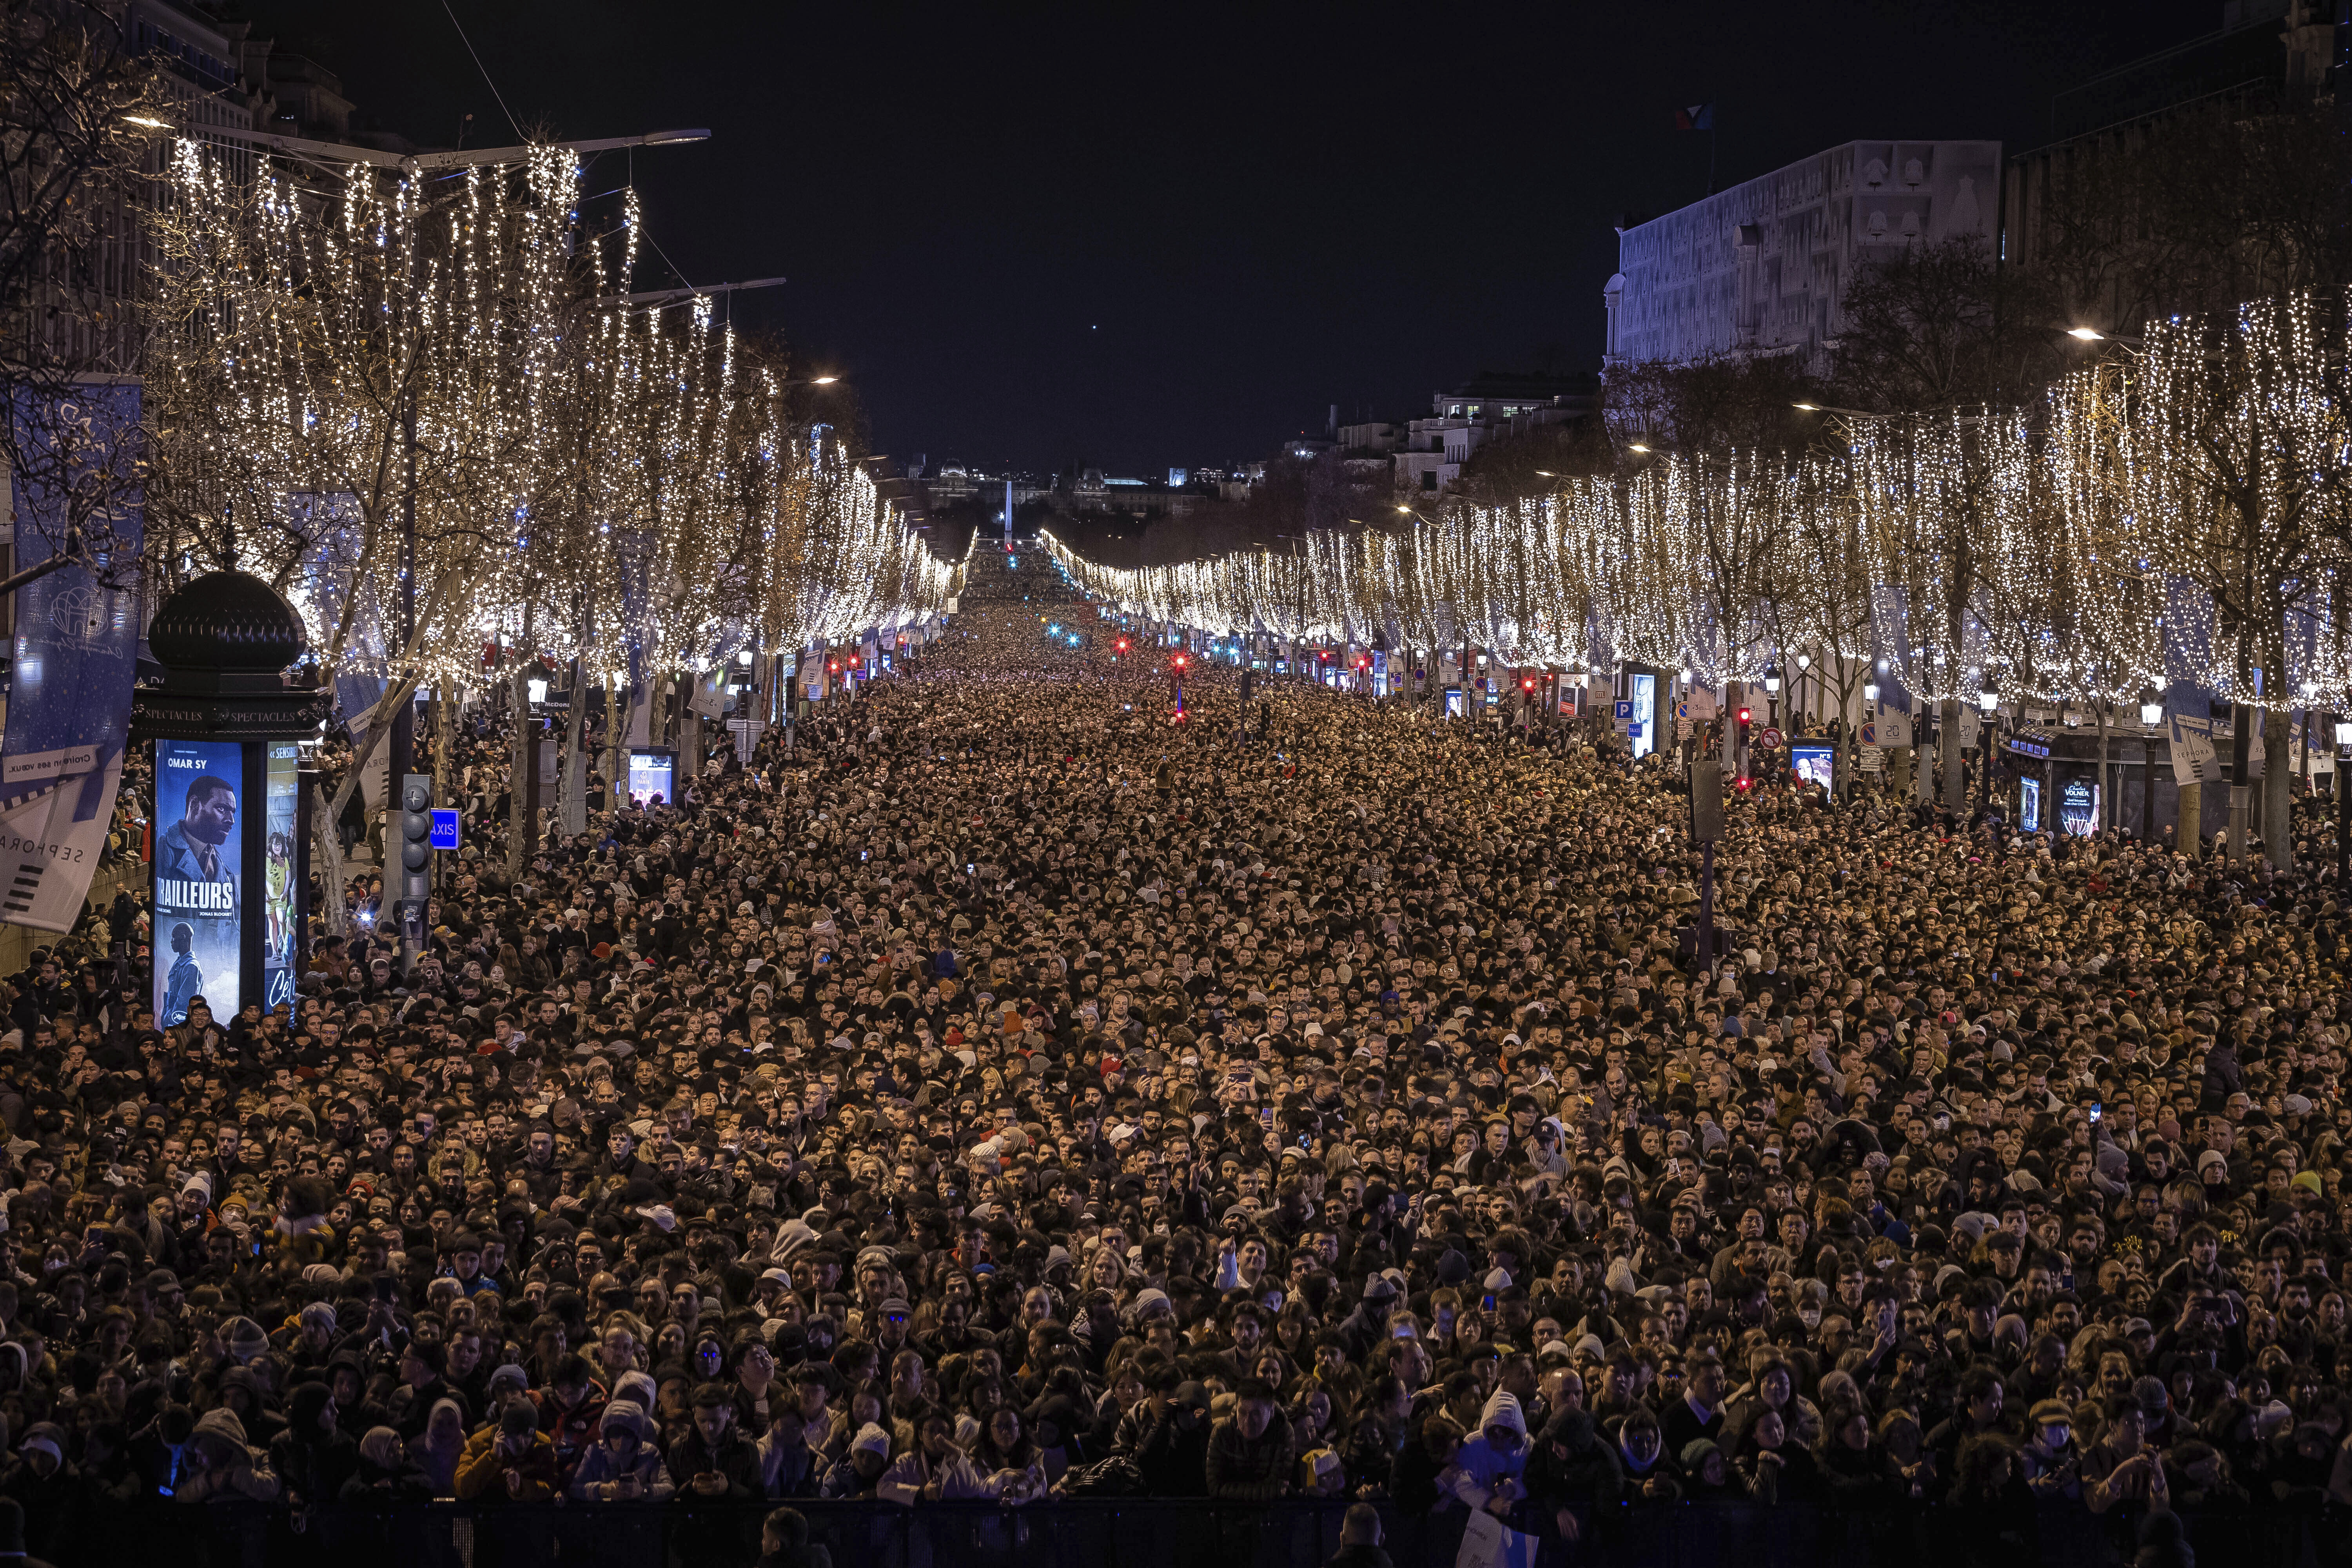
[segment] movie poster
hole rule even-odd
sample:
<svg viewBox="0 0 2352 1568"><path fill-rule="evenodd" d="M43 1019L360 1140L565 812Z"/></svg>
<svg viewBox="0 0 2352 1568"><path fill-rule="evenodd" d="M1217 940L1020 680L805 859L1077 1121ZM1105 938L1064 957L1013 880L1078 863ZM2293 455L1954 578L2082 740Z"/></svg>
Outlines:
<svg viewBox="0 0 2352 1568"><path fill-rule="evenodd" d="M152 871L153 995L159 1028L186 1022L190 1002L201 997L224 1026L240 1006L240 932L242 746L234 742L156 741L156 812Z"/></svg>
<svg viewBox="0 0 2352 1568"><path fill-rule="evenodd" d="M294 1001L296 937L299 918L297 881L299 792L299 749L293 742L272 742L268 744L264 855L266 933L263 958L264 1009Z"/></svg>

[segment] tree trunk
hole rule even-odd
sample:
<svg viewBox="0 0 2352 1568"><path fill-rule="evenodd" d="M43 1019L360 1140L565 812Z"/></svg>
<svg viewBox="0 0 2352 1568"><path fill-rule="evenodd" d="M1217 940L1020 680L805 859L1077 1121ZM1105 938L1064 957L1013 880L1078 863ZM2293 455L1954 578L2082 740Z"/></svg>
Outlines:
<svg viewBox="0 0 2352 1568"><path fill-rule="evenodd" d="M520 881L528 856L529 830L525 822L528 782L537 762L530 743L532 738L528 689L526 683L528 664L519 664L509 679L511 724L509 772L509 817L508 838L508 870L511 881Z"/></svg>
<svg viewBox="0 0 2352 1568"><path fill-rule="evenodd" d="M1942 809L1956 824L1965 820L1965 759L1961 745L1958 700L1946 698L1940 705L1938 721L1942 784Z"/></svg>
<svg viewBox="0 0 2352 1568"><path fill-rule="evenodd" d="M340 821L360 783L362 772L378 747L389 739L391 715L414 689L414 681L404 681L389 688L367 716L363 737L340 785L323 807L313 807L313 853L322 863L320 881L327 907L323 911L331 936L348 936L349 920L343 899L345 870L340 838Z"/></svg>
<svg viewBox="0 0 2352 1568"><path fill-rule="evenodd" d="M2272 709L2264 714L2265 763L2263 787L2263 817L2265 849L2274 868L2283 872L2293 869L2294 856L2292 822L2292 786L2294 776L2290 735L2291 717L2285 709Z"/></svg>
<svg viewBox="0 0 2352 1568"><path fill-rule="evenodd" d="M571 673L571 698L560 809L563 829L568 837L586 832L586 694L584 672L577 659Z"/></svg>
<svg viewBox="0 0 2352 1568"><path fill-rule="evenodd" d="M622 776L620 765L626 720L619 706L622 691L612 676L608 675L604 683L605 703L605 738L604 775L607 785L607 811L616 808L620 800L619 791Z"/></svg>
<svg viewBox="0 0 2352 1568"><path fill-rule="evenodd" d="M436 687L433 731L433 771L435 799L439 805L449 806L458 805L455 794L457 784L455 758L457 726L457 710L461 700L462 689L445 679Z"/></svg>
<svg viewBox="0 0 2352 1568"><path fill-rule="evenodd" d="M2098 826L2114 827L2117 814L2121 814L2125 804L2116 797L2123 793L2115 786L2115 779L2107 772L2107 699L2098 699L2098 703L2094 703L2094 710L2098 719Z"/></svg>
<svg viewBox="0 0 2352 1568"><path fill-rule="evenodd" d="M2188 856L2192 862L2202 858L2201 817L2201 783L2191 782L2178 786L2179 816L2175 836L2175 849Z"/></svg>

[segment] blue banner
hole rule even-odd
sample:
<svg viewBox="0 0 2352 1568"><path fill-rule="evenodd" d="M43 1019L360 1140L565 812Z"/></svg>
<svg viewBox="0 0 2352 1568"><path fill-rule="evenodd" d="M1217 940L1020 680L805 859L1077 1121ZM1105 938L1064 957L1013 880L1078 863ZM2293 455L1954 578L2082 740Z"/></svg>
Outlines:
<svg viewBox="0 0 2352 1568"><path fill-rule="evenodd" d="M140 391L135 384L93 385L61 402L26 398L9 409L18 461L11 480L16 566L21 569L49 560L78 530L90 564L64 567L18 590L12 686L0 745L0 920L53 931L69 931L80 915L92 875L102 859L121 776L142 616L136 567L142 544L142 495L138 481Z"/></svg>

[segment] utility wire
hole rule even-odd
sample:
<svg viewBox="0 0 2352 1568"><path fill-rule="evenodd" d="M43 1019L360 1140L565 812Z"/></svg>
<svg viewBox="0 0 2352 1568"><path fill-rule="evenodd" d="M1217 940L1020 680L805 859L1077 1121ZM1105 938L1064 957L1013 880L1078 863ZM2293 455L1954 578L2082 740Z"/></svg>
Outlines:
<svg viewBox="0 0 2352 1568"><path fill-rule="evenodd" d="M494 98L508 119L519 142L528 141L499 92L487 69L458 21L447 0L443 0L445 10L490 89Z"/></svg>

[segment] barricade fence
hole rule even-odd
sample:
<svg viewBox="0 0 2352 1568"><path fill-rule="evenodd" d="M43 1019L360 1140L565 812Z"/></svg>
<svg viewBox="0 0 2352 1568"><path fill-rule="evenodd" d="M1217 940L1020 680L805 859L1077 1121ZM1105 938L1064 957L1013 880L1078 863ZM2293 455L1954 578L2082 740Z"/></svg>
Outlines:
<svg viewBox="0 0 2352 1568"><path fill-rule="evenodd" d="M292 1509L240 1502L111 1507L46 1533L36 1517L34 1552L66 1568L152 1561L184 1568L530 1568L553 1563L581 1568L746 1568L759 1558L761 1524L773 1503L427 1504L394 1508ZM1254 1507L1192 1500L1058 1500L1013 1508L984 1503L793 1502L839 1568L1313 1568L1339 1549L1346 1500L1297 1500ZM2053 1507L2019 1523L1942 1506L1846 1513L1804 1507L1697 1504L1584 1513L1572 1544L1542 1521L1533 1548L1541 1568L1600 1563L1630 1568L1739 1568L1788 1563L1817 1568L2067 1568L2132 1562L2134 1520ZM2200 1568L2352 1568L2346 1520L2333 1510L2293 1515L2184 1515ZM1458 1510L1405 1519L1383 1504L1384 1547L1397 1568L1455 1568L1465 1516Z"/></svg>

